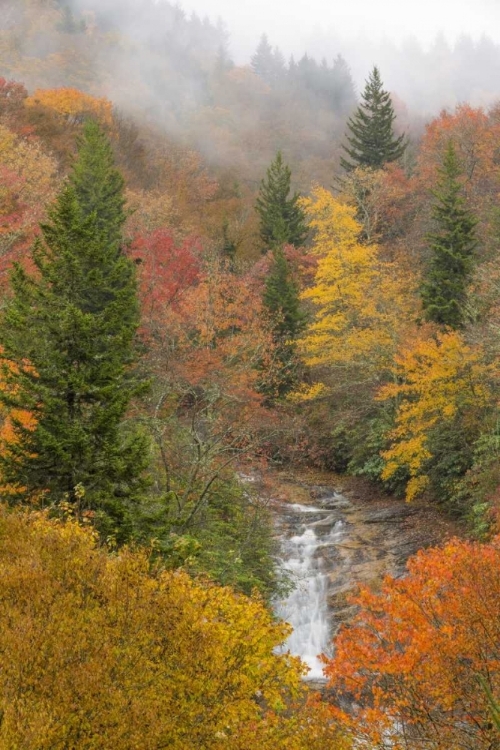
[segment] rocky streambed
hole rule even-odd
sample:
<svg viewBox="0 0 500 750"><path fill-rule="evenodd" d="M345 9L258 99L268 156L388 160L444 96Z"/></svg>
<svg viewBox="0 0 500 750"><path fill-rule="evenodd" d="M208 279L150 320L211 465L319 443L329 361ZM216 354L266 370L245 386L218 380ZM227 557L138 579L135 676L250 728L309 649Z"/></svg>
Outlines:
<svg viewBox="0 0 500 750"><path fill-rule="evenodd" d="M361 582L377 590L385 575L404 576L406 561L420 549L435 545L460 532L458 527L442 517L435 507L424 504L411 504L385 496L363 481L326 476L310 478L277 475L264 490L268 494L276 520L276 527L282 553L281 563L288 570L295 586L289 595L276 603L276 614L294 625L294 633L285 646L293 653L301 656L310 667L309 679L322 679L321 664L317 658L318 653L330 653L332 639L341 624L349 620L354 611L348 599Z"/></svg>

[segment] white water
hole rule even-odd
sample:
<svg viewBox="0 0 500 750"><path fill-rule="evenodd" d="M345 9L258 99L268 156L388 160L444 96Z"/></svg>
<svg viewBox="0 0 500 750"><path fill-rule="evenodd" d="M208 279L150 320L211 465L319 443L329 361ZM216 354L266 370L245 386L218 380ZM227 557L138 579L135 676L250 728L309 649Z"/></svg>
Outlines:
<svg viewBox="0 0 500 750"><path fill-rule="evenodd" d="M328 589L328 575L320 552L321 548L335 545L343 534L341 521L334 521L332 516L332 527L328 530L324 514L330 511L310 506L296 504L286 506L286 515L294 520L296 532L293 536L282 535L282 566L290 572L294 588L287 598L276 604L276 614L282 619L290 623L294 630L282 649L298 656L308 665L310 670L306 679L323 679L323 665L318 657L322 653L328 653L330 637L327 597ZM313 514L316 516L316 520L306 517Z"/></svg>

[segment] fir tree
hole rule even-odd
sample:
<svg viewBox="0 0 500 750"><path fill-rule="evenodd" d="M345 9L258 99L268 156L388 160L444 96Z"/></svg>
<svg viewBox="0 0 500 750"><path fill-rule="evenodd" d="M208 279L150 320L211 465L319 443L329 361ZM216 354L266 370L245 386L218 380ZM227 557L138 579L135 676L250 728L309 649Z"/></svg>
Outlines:
<svg viewBox="0 0 500 750"><path fill-rule="evenodd" d="M281 246L273 250L273 261L265 283L263 302L266 317L271 328L274 345L274 359L261 383L260 389L267 397L270 402L281 398L291 391L297 384L299 377L300 360L297 353L296 340L300 333L304 330L305 318L300 306L299 288Z"/></svg>
<svg viewBox="0 0 500 750"><path fill-rule="evenodd" d="M143 438L131 428L124 429L124 418L132 398L142 389L132 370L136 353L134 345L139 316L134 263L125 256L120 246L120 229L124 222L122 181L112 164L105 138L90 123L85 129L73 175L60 194L31 256L37 271L30 273L17 264L11 276L13 295L0 322L1 368L3 383L0 400L10 411L14 436L0 453L0 472L3 484L11 489L11 500L33 502L45 499L54 506L66 500L78 511L91 509L102 532L126 538L131 509L143 487L142 474L145 467L146 446ZM24 409L32 415L32 424L18 416ZM95 161L89 159L96 144Z"/></svg>
<svg viewBox="0 0 500 750"><path fill-rule="evenodd" d="M272 86L277 84L280 80L284 78L286 69L284 57L277 47L273 50L269 42L266 34L263 34L255 53L251 59L251 66L254 73L264 80L268 84Z"/></svg>
<svg viewBox="0 0 500 750"><path fill-rule="evenodd" d="M97 231L104 233L110 243L120 245L122 238L122 231L126 218L124 192L124 179L120 172L116 169L112 150L109 140L98 124L91 119L84 124L83 134L78 141L78 156L73 166L69 181L74 188L77 200L84 217L87 217L94 213Z"/></svg>
<svg viewBox="0 0 500 750"><path fill-rule="evenodd" d="M347 115L354 107L356 103L356 96L354 84L349 67L342 56L338 55L334 61L331 73L331 91L330 100L334 111L341 115Z"/></svg>
<svg viewBox="0 0 500 750"><path fill-rule="evenodd" d="M294 193L290 198L291 184L291 169L284 163L280 150L275 159L267 171L267 178L261 182L259 194L256 203L256 209L260 217L260 236L263 246L263 252L287 244L302 246L307 236L307 226L304 213L299 204L299 193Z"/></svg>
<svg viewBox="0 0 500 750"><path fill-rule="evenodd" d="M429 234L428 238L432 255L425 279L421 287L421 297L426 319L443 326L458 329L464 324L467 292L467 285L474 262L474 251L476 246L475 229L477 222L465 205L460 178L461 172L453 142L450 141L444 156L438 187L434 194L436 202L433 208L433 214L437 227L437 232Z"/></svg>
<svg viewBox="0 0 500 750"><path fill-rule="evenodd" d="M341 165L346 171L350 171L360 166L376 169L382 168L386 163L396 161L403 155L408 143L404 135L395 138L393 130L393 123L396 118L389 93L383 90L382 83L378 69L374 67L366 84L362 97L362 103L348 122L348 128L350 133L346 135L349 146L342 146L352 161L341 158Z"/></svg>

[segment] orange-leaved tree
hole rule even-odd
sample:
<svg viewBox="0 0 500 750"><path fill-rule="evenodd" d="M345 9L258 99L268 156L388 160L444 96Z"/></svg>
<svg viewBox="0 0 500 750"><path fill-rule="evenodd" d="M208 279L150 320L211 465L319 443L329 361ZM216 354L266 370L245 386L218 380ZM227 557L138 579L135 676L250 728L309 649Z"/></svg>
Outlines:
<svg viewBox="0 0 500 750"><path fill-rule="evenodd" d="M63 87L51 89L38 89L24 101L27 107L39 106L46 107L53 110L72 124L81 122L88 117L95 119L103 126L112 126L112 103L104 97L95 97L74 88Z"/></svg>
<svg viewBox="0 0 500 750"><path fill-rule="evenodd" d="M328 663L325 671L333 689L356 704L354 710L342 718L356 733L361 746L407 750L426 747L432 750L491 750L500 747L500 732L494 721L494 707L500 693L500 545L498 540L486 546L452 539L444 548L422 551L408 563L408 576L402 579L387 578L379 594L364 588L356 599L359 610L351 625L342 630L336 641L335 656Z"/></svg>
<svg viewBox="0 0 500 750"><path fill-rule="evenodd" d="M50 520L46 515L9 511L0 506L0 661L0 748L112 748L116 750L136 748L181 750L226 748L241 750L241 737L246 739L245 750L257 748L306 750L317 737L331 735L321 748L340 748L332 722L328 729L316 720L314 706L298 709L291 719L284 708L301 695L302 666L297 658L273 652L289 632L289 625L276 622L259 599L240 596L229 589L194 581L185 572L167 572L152 567L148 550L122 550L113 556L97 544L94 533L72 521Z"/></svg>

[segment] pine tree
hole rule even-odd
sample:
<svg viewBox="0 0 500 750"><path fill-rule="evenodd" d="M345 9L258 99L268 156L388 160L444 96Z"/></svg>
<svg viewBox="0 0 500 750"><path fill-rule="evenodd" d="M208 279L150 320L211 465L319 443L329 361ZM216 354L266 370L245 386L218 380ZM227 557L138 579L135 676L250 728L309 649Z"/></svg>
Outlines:
<svg viewBox="0 0 500 750"><path fill-rule="evenodd" d="M374 67L365 86L362 96L362 103L348 122L348 128L351 133L346 135L349 146L342 146L352 161L341 158L341 165L346 171L350 171L360 166L376 169L382 168L386 163L398 160L404 153L407 146L407 141L404 135L395 138L393 130L393 123L396 118L389 93L383 90L382 83L378 69Z"/></svg>
<svg viewBox="0 0 500 750"><path fill-rule="evenodd" d="M11 278L13 293L0 323L1 367L3 382L0 400L9 410L14 436L0 453L0 473L3 485L10 488L11 501L44 501L54 505L69 501L78 513L87 508L95 512L97 524L104 534L116 534L121 540L127 536L131 509L143 487L142 475L147 453L144 439L133 429L122 424L131 400L143 387L132 371L136 355L135 338L139 320L134 263L122 253L120 230L124 221L122 179L112 165L110 146L94 124L87 124L71 179L60 193L31 255L36 271L31 274L17 264ZM28 410L34 419L31 424L19 418L19 410Z"/></svg>
<svg viewBox="0 0 500 750"><path fill-rule="evenodd" d="M444 156L438 187L434 194L436 202L433 208L433 214L437 227L437 232L429 234L428 238L432 254L426 276L421 288L421 297L426 319L435 323L455 329L462 327L465 320L465 306L467 294L467 285L474 262L474 251L476 246L475 229L477 222L465 205L460 179L461 170L453 143L450 141Z"/></svg>
<svg viewBox="0 0 500 750"><path fill-rule="evenodd" d="M260 391L265 393L270 402L283 397L296 386L299 378L299 358L297 353L296 340L305 327L305 317L300 305L299 287L294 277L282 248L278 247L273 252L273 261L268 275L266 279L263 297L263 304L267 319L271 327L272 336L275 347L273 361L261 384Z"/></svg>
<svg viewBox="0 0 500 750"><path fill-rule="evenodd" d="M304 213L298 203L300 195L296 192L289 198L291 187L291 169L284 163L280 150L267 171L267 178L261 182L259 194L256 203L256 210L260 217L260 236L263 246L263 252L288 244L299 246L303 245L307 236L307 226Z"/></svg>

